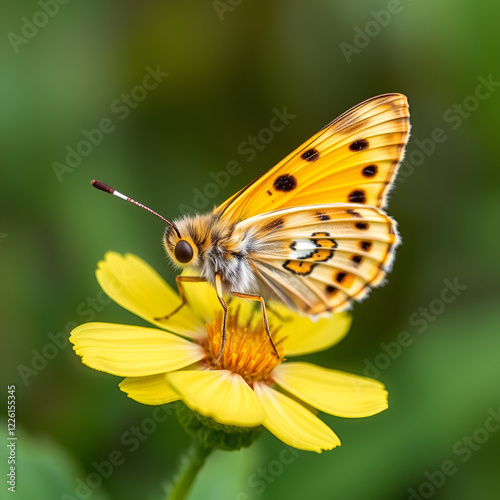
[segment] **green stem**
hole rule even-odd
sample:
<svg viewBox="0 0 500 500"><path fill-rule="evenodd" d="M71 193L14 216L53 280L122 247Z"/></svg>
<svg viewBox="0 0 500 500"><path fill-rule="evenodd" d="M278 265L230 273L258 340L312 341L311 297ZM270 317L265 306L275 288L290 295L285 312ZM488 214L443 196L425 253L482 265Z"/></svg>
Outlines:
<svg viewBox="0 0 500 500"><path fill-rule="evenodd" d="M195 442L193 448L187 457L187 461L176 482L167 500L183 500L187 498L187 496L198 473L204 464L206 459L214 449L212 448L206 448L196 441Z"/></svg>

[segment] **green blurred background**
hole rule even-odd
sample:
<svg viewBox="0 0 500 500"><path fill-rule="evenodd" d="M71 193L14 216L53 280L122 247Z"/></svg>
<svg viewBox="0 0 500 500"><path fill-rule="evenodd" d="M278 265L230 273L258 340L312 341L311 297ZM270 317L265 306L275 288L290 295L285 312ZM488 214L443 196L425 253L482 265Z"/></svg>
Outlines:
<svg viewBox="0 0 500 500"><path fill-rule="evenodd" d="M2 344L0 370L2 382L17 385L17 499L161 499L166 482L173 476L189 441L173 417L155 425L152 408L135 403L116 387L120 379L87 369L64 340L72 326L92 320L141 324L141 320L100 296L93 269L107 250L135 253L151 263L171 284L174 276L161 248L162 223L137 208L93 190L89 180L99 178L172 219L196 204L205 212L270 167L333 118L364 99L391 91L408 95L413 129L406 160L387 209L398 221L403 240L388 285L354 308L354 322L349 336L335 349L307 357L315 363L381 379L390 391L390 408L380 415L359 421L323 416L343 441L340 448L321 454L284 452L285 446L267 432L252 448L236 453L215 452L198 479L191 499L292 499L491 499L499 497L500 393L498 126L500 103L499 4L485 1L269 1L229 0L202 2L1 1L1 196L0 253ZM250 155L244 142L268 126L275 110L294 116L286 127ZM109 130L78 164L64 169L67 153L102 123ZM125 460L105 478L88 475L117 449ZM226 186L215 189L213 177L234 160L242 169ZM149 67L166 74L153 90L139 89ZM462 286L449 304L440 299L447 281ZM100 484L90 493L76 487L91 476ZM146 430L142 440L128 441L135 426ZM10 498L3 479L0 497ZM121 102L132 91L137 100ZM2 473L7 462L2 444Z"/></svg>

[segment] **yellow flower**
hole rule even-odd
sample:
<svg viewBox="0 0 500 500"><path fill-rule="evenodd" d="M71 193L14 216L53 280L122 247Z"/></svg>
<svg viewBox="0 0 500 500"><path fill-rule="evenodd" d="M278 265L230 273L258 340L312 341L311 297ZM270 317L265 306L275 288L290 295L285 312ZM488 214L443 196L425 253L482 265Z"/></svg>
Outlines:
<svg viewBox="0 0 500 500"><path fill-rule="evenodd" d="M214 290L209 284L195 283L184 286L189 304L167 320L159 320L180 304L180 298L150 266L134 255L109 252L99 264L96 274L102 289L120 305L158 327L154 328L103 323L86 323L74 329L70 338L76 352L88 367L125 378L119 386L131 398L143 404L160 405L180 399L191 409L222 424L244 427L263 426L288 445L301 449L319 452L339 446L341 441L330 428L308 408L343 417L363 417L375 414L387 408L387 393L380 382L303 362L285 362L285 358L316 352L330 347L340 341L348 331L351 320L349 313L340 313L314 322L277 305L269 312L271 328L280 359L275 355L263 327L262 317L250 302L235 298L230 301L226 344L223 355L215 368L210 368L220 349L222 312Z"/></svg>

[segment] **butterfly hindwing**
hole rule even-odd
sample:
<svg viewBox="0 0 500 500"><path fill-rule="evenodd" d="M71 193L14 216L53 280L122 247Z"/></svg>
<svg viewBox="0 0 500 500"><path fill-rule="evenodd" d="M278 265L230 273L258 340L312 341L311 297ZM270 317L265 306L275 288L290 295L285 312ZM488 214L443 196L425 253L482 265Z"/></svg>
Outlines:
<svg viewBox="0 0 500 500"><path fill-rule="evenodd" d="M320 203L359 203L383 208L390 187L402 158L409 133L409 112L406 97L400 94L385 94L365 101L345 113L324 128L265 174L254 181L216 209L216 213L235 222L262 213L283 208Z"/></svg>
<svg viewBox="0 0 500 500"><path fill-rule="evenodd" d="M309 314L338 311L348 308L353 300L360 300L368 293L369 289L380 284L391 266L395 249L399 241L395 222L381 210L359 204L323 204L275 211L250 218L237 225L254 233L255 251L249 255L249 260L269 296L273 296L293 308Z"/></svg>

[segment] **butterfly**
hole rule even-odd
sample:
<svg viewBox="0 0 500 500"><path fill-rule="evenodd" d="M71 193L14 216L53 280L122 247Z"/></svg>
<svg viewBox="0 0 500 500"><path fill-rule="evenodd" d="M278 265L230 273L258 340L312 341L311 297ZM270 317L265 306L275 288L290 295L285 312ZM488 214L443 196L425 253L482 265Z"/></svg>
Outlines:
<svg viewBox="0 0 500 500"><path fill-rule="evenodd" d="M180 276L176 278L182 302L180 306L163 318L170 317L186 304L183 282L207 281L213 285L224 313L222 324L222 346L215 365L223 352L226 335L227 304L224 298L227 294L260 302L265 329L273 346L265 305L267 300L276 300L297 311L313 316L345 310L368 294L371 288L381 285L391 268L396 248L400 243L396 222L383 211L403 157L410 130L408 101L403 94L392 93L373 97L352 108L330 123L280 162L206 215L185 216L170 222L152 210L98 181L91 181L95 187L132 202L155 214L167 223L163 238L166 253L177 267L194 269L198 276Z"/></svg>

